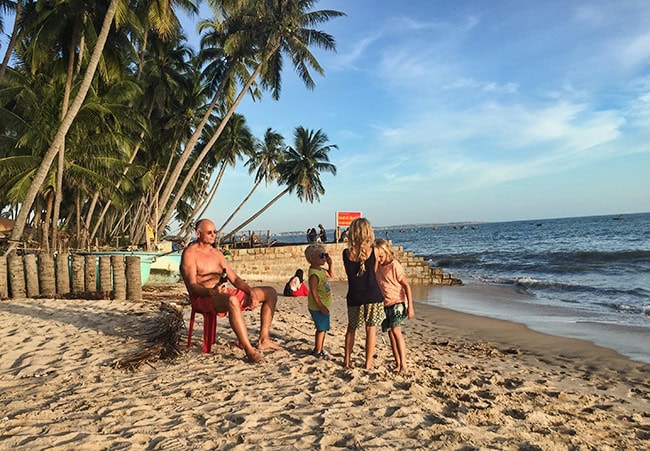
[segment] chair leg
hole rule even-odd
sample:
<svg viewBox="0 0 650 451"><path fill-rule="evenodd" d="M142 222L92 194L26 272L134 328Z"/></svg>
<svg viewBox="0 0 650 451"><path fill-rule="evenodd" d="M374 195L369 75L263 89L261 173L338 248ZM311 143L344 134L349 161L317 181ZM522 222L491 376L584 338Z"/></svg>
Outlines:
<svg viewBox="0 0 650 451"><path fill-rule="evenodd" d="M204 320L203 337L203 353L210 353L212 345L215 341L216 335L216 315L212 313L203 313Z"/></svg>
<svg viewBox="0 0 650 451"><path fill-rule="evenodd" d="M195 318L195 311L192 307L188 331L188 338L187 347L189 348L191 347L192 339L193 329Z"/></svg>

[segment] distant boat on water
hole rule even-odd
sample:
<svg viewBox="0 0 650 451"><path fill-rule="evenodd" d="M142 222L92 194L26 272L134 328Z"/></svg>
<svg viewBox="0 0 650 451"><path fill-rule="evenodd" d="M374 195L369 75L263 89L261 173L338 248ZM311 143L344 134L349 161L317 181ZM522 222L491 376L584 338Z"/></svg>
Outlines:
<svg viewBox="0 0 650 451"><path fill-rule="evenodd" d="M618 215L611 218L614 220L623 220L625 219L623 215Z"/></svg>

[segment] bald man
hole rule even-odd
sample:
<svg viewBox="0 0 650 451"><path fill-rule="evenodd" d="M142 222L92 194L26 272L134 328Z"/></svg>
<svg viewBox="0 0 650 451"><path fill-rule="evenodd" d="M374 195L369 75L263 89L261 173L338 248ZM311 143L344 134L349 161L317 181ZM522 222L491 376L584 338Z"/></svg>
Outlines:
<svg viewBox="0 0 650 451"><path fill-rule="evenodd" d="M231 326L237 337L249 361L253 363L260 363L265 360L259 351L282 349L278 345L271 341L269 336L270 328L277 302L277 291L270 286L251 287L234 272L227 262L222 252L213 247L216 237L215 223L207 219L201 219L196 226L196 241L184 250L181 260L181 274L189 293L192 306L199 312L215 313L222 317L227 315ZM260 334L257 349L252 346L249 339L246 325L242 311L255 309L259 304L261 308ZM221 275L225 270L229 283L235 288L229 288L220 283Z"/></svg>

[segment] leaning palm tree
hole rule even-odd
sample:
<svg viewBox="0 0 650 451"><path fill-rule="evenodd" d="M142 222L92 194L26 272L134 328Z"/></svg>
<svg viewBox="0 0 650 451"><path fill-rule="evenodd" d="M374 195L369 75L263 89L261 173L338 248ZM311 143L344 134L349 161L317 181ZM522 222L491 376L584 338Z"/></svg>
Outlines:
<svg viewBox="0 0 650 451"><path fill-rule="evenodd" d="M3 78L9 63L10 59L15 47L18 37L24 4L23 0L0 0L0 10L5 11L13 11L15 15L13 27L9 41L7 44L4 57L0 66L0 79ZM2 22L0 20L0 32L4 31L3 30Z"/></svg>
<svg viewBox="0 0 650 451"><path fill-rule="evenodd" d="M92 82L112 25L121 0L111 0L106 11L100 32L84 75L76 95L61 122L48 149L45 154L41 163L33 178L31 186L26 194L16 219L15 225L10 236L10 243L5 254L11 254L22 235L26 225L28 217L38 193L60 148L64 145L66 135L80 110Z"/></svg>
<svg viewBox="0 0 650 451"><path fill-rule="evenodd" d="M225 22L230 28L224 38L224 45L230 64L240 68L241 63L253 57L255 61L252 72L244 84L233 102L227 102L227 110L213 136L204 147L194 165L185 177L191 178L202 160L215 142L241 101L259 76L262 86L271 90L273 99L278 100L280 93L283 54L288 56L300 77L309 89L313 89L315 84L310 73L310 68L323 76L324 71L309 48L314 45L325 50L335 50L335 40L331 35L311 27L346 14L333 10L308 11L314 4L315 0L256 0L258 1L224 2L226 7L232 3L238 6L232 10L231 20ZM169 185L161 199L161 206L167 211L159 225L159 229L165 228L173 216L176 204L182 196L186 183L182 184L169 204L171 189L175 186L188 155L180 158ZM228 82L227 77L234 76L237 72L225 70L223 79ZM196 141L190 140L188 147L191 152ZM222 93L218 90L213 99L212 105Z"/></svg>
<svg viewBox="0 0 650 451"><path fill-rule="evenodd" d="M286 185L286 188L252 216L226 235L233 236L258 217L285 194L295 192L300 200L312 203L320 199L320 195L324 194L325 190L320 179L320 174L326 171L336 176L336 167L329 162L329 152L339 147L334 144L327 144L328 136L320 130L314 132L300 126L295 129L294 136L294 147L289 147L282 161L277 165L278 179L280 183Z"/></svg>
<svg viewBox="0 0 650 451"><path fill-rule="evenodd" d="M276 165L283 159L285 148L284 137L270 128L268 128L265 134L263 141L256 144L256 151L250 159L245 163L249 170L249 174L256 172L254 185L247 195L236 208L221 226L217 233L218 236L237 213L250 198L263 181L267 185L277 177Z"/></svg>
<svg viewBox="0 0 650 451"><path fill-rule="evenodd" d="M204 198L202 202L197 202L196 205L181 231L181 236L189 232L188 226L198 217L202 217L215 196L224 174L227 166L235 167L237 160L246 156L253 159L255 143L255 139L246 122L244 116L235 114L220 137L215 144L215 151L213 154L214 159L219 161L209 161L210 166L216 167L220 162L220 167L217 175L208 194Z"/></svg>

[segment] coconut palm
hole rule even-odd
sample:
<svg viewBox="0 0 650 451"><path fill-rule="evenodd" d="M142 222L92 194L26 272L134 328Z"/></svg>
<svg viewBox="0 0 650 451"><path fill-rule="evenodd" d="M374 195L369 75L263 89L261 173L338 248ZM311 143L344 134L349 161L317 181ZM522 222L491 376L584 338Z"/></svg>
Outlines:
<svg viewBox="0 0 650 451"><path fill-rule="evenodd" d="M184 225L181 231L181 235L187 233L192 222L198 217L202 217L205 211L215 196L224 174L228 166L235 167L236 163L238 159L247 156L251 159L254 154L255 141L251 131L246 124L244 116L234 114L228 125L215 144L215 149L212 161L209 161L211 167L215 167L220 164L220 167L212 187L203 202L196 202L196 206L189 217L184 219Z"/></svg>
<svg viewBox="0 0 650 451"><path fill-rule="evenodd" d="M336 176L336 167L329 162L329 152L339 147L334 144L327 144L328 136L320 130L314 132L300 126L295 129L293 147L289 147L283 159L278 164L276 168L279 176L278 180L281 184L286 185L285 189L276 196L261 209L230 232L227 236L233 236L258 217L279 199L288 193L296 192L297 196L300 200L312 203L320 199L320 195L324 194L325 190L320 179L320 174L326 171Z"/></svg>
<svg viewBox="0 0 650 451"><path fill-rule="evenodd" d="M0 66L0 80L4 77L7 68L12 54L14 50L17 40L21 22L24 2L21 0L11 1L13 0L0 0L0 11L4 12L13 11L14 13L14 22L13 27L8 44L7 44L4 57ZM4 30L2 19L0 16L0 32Z"/></svg>
<svg viewBox="0 0 650 451"><path fill-rule="evenodd" d="M256 151L246 163L249 174L255 173L255 182L252 188L242 201L221 226L217 233L218 236L232 219L249 199L263 181L266 185L275 180L277 175L276 166L283 158L286 147L283 136L269 128L265 132L263 141L256 143Z"/></svg>
<svg viewBox="0 0 650 451"><path fill-rule="evenodd" d="M112 25L120 4L120 0L110 0L97 40L83 78L76 95L60 124L44 157L35 174L30 187L24 198L17 216L15 225L10 236L10 244L6 252L8 254L12 252L23 233L31 210L39 190L46 178L54 159L64 143L66 135L80 110L92 82Z"/></svg>
<svg viewBox="0 0 650 451"><path fill-rule="evenodd" d="M231 11L224 7L225 13L231 13L225 22L224 49L229 59L229 66L237 65L253 56L252 49L256 60L254 69L233 102L229 104L221 123L211 140L206 144L186 177L190 179L238 106L246 92L251 88L257 77L261 76L262 86L271 90L274 99L279 99L280 91L283 53L288 56L301 79L309 89L313 89L315 85L310 73L310 68L322 75L324 71L309 49L313 45L326 50L335 50L335 39L325 32L311 28L336 17L345 16L342 12L331 10L309 11L315 2L311 0L260 0L236 2L238 6ZM171 219L177 202L181 198L186 182L182 183L170 204L166 205L187 158L180 158L169 184L174 183L162 194L161 205L167 210L158 227L165 227ZM217 91L212 103L216 105L217 97L221 93ZM188 147L196 145L191 140ZM226 70L223 74L234 75Z"/></svg>

